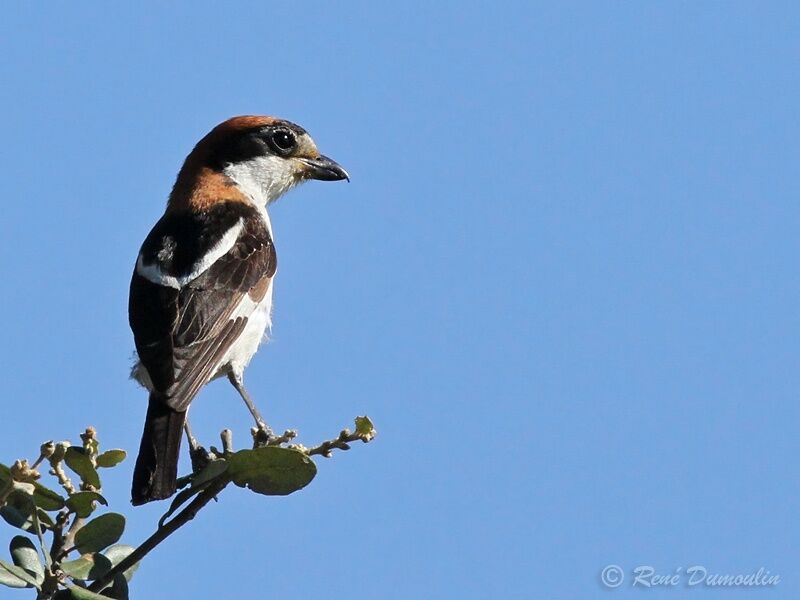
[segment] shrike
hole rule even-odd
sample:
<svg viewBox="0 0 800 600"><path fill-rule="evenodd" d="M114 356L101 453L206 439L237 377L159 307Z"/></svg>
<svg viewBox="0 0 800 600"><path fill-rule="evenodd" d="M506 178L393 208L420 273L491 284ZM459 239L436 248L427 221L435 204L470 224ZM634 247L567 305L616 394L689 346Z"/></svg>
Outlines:
<svg viewBox="0 0 800 600"><path fill-rule="evenodd" d="M165 212L146 238L138 255L130 287L129 318L139 359L131 375L150 391L145 424L133 478L132 503L136 505L171 496L175 492L179 451L188 407L201 388L214 378L226 376L242 397L262 430L267 428L243 385L243 373L270 325L273 283L277 263L267 206L296 184L311 179L330 181L350 179L342 166L320 154L307 131L290 122L266 116L239 116L221 123L203 138L186 158L171 192Z"/></svg>

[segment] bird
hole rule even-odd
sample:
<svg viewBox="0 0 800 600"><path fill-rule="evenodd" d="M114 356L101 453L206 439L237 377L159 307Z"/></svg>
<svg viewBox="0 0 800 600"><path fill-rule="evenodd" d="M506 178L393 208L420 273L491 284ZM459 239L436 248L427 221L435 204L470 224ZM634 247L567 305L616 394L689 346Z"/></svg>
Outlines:
<svg viewBox="0 0 800 600"><path fill-rule="evenodd" d="M185 159L170 193L164 214L147 235L138 254L130 286L128 311L137 357L130 375L150 392L145 422L132 482L131 499L133 506L170 497L176 492L178 463L183 430L193 442L186 418L189 405L203 387L213 379L227 377L255 418L259 431L270 432L243 384L244 372L271 325L272 298L277 259L267 206L293 187L308 180L349 181L349 175L338 163L321 154L305 129L289 121L268 116L237 116L220 123L199 141Z"/></svg>

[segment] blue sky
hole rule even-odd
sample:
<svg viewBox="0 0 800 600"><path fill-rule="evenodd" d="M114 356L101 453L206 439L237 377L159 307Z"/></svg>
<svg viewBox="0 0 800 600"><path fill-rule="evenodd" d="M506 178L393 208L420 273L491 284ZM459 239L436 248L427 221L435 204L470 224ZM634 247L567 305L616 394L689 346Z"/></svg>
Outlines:
<svg viewBox="0 0 800 600"><path fill-rule="evenodd" d="M273 114L298 122L353 176L350 185L311 183L281 199L271 210L279 259L272 342L261 350L247 374L249 388L275 428L297 427L308 445L332 435L358 414L370 414L380 433L375 443L319 463L319 476L307 489L287 498L269 499L233 489L150 556L134 579L134 598L250 597L254 592L303 598L348 594L387 598L502 598L682 597L685 589L639 591L630 587L632 569L646 564L667 575L696 564L718 573L748 573L763 567L783 580L756 593L771 598L797 598L798 417L798 209L800 9L792 3L486 3L464 2L393 4L152 3L110 10L103 4L6 7L0 27L0 157L5 178L0 260L3 279L0 458L31 454L47 438L74 438L88 423L96 426L106 447L138 448L146 395L127 379L133 345L126 318L127 286L138 247L160 213L182 159L208 128L234 114ZM250 417L231 388L215 382L193 404L193 426L207 444L227 425L243 445ZM132 459L106 480L105 496L129 515L128 543L147 537L165 506L127 507ZM608 564L621 565L627 580L615 591L603 588L599 573ZM0 548L13 533L2 528Z"/></svg>

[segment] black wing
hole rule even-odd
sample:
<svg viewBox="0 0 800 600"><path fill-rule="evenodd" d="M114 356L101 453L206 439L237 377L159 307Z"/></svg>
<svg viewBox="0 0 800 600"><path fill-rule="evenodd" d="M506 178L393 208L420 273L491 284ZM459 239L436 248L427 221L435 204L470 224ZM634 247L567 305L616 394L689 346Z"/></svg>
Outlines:
<svg viewBox="0 0 800 600"><path fill-rule="evenodd" d="M187 256L201 257L232 227L242 223L241 231L231 249L195 278L177 287L159 284L135 270L132 278L129 305L129 318L140 360L150 376L154 390L161 394L168 406L179 411L185 410L194 397L216 372L225 354L243 331L251 310L263 299L276 268L276 252L264 222L251 207L223 205L228 209L224 217L166 216L158 223L143 245L141 257L146 264L155 264L166 277L179 278L182 272L188 273L198 261L183 258Z"/></svg>

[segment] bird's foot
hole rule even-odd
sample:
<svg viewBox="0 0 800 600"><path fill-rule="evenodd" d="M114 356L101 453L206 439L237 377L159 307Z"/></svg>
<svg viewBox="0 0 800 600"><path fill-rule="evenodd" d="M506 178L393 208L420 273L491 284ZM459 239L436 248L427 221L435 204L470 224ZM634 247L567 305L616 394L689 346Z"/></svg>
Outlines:
<svg viewBox="0 0 800 600"><path fill-rule="evenodd" d="M210 461L209 453L205 448L198 444L191 447L189 451L193 473L198 473L206 467Z"/></svg>
<svg viewBox="0 0 800 600"><path fill-rule="evenodd" d="M256 448L264 447L270 445L275 436L270 427L263 422L259 422L256 427L251 428L251 434L253 438L253 447Z"/></svg>

